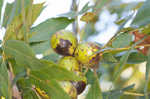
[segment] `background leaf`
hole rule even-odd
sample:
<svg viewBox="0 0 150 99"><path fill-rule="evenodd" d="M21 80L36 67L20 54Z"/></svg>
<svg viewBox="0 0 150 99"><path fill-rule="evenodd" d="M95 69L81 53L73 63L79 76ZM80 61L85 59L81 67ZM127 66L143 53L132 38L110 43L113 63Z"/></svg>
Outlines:
<svg viewBox="0 0 150 99"><path fill-rule="evenodd" d="M116 60L115 57L110 53L104 53L103 56L103 58L102 58L104 62L110 63L114 63L117 62L117 58Z"/></svg>
<svg viewBox="0 0 150 99"><path fill-rule="evenodd" d="M147 56L146 56L141 53L135 52L134 52L130 53L130 54L127 61L128 64L138 64L146 61L147 60Z"/></svg>
<svg viewBox="0 0 150 99"><path fill-rule="evenodd" d="M127 91L131 89L135 86L135 84L131 84L133 85L130 85L122 89L118 89L106 92L103 93L103 99L120 99L121 97L122 95L123 97L124 91Z"/></svg>
<svg viewBox="0 0 150 99"><path fill-rule="evenodd" d="M113 79L115 82L118 78L123 68L127 62L129 56L131 52L131 50L127 51L120 59L120 62L118 66L115 67L118 68L115 72L114 75Z"/></svg>
<svg viewBox="0 0 150 99"><path fill-rule="evenodd" d="M79 14L82 14L86 12L91 8L94 6L89 6L89 2L87 2L79 12Z"/></svg>
<svg viewBox="0 0 150 99"><path fill-rule="evenodd" d="M146 25L150 23L150 13L148 13L150 9L150 0L146 0L143 5L138 11L132 23L132 25L137 27L138 26L142 26Z"/></svg>
<svg viewBox="0 0 150 99"><path fill-rule="evenodd" d="M4 0L0 0L0 20L1 18L1 14L3 3Z"/></svg>
<svg viewBox="0 0 150 99"><path fill-rule="evenodd" d="M148 91L148 85L149 81L150 67L150 48L148 52L148 57L146 67L145 80L145 85L144 89L145 97L148 98L148 93L147 95Z"/></svg>
<svg viewBox="0 0 150 99"><path fill-rule="evenodd" d="M122 33L124 34L120 34L112 43L112 47L116 48L120 48L124 47L129 46L132 40L132 35L127 33Z"/></svg>

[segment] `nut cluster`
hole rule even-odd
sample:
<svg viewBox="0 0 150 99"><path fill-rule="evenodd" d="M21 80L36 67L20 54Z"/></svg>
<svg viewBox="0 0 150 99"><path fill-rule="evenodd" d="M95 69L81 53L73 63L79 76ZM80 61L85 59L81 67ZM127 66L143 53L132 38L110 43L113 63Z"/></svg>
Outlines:
<svg viewBox="0 0 150 99"><path fill-rule="evenodd" d="M50 40L51 46L55 52L63 56L58 62L59 66L61 66L65 68L70 71L74 72L77 76L81 76L81 77L85 78L84 80L83 81L75 82L60 82L60 84L63 88L72 98L72 99L76 99L77 95L81 94L84 90L86 86L87 81L86 81L86 77L84 77L83 73L82 72L82 68L93 68L97 66L100 58L100 54L98 53L97 53L100 49L99 45L95 43L91 42L78 43L78 41L76 35L73 35L75 34L71 32L66 30L60 30L52 35Z"/></svg>

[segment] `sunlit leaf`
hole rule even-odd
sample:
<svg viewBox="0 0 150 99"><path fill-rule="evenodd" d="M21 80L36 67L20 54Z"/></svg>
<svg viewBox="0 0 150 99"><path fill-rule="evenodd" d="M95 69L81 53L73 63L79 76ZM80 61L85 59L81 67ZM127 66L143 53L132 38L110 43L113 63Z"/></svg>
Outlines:
<svg viewBox="0 0 150 99"><path fill-rule="evenodd" d="M4 16L5 16L4 19L3 26L5 27L11 23L11 22L14 18L15 17L19 16L20 12L21 14L22 8L22 4L21 6L22 0L15 0L15 2L11 4L8 4L8 8L6 5L6 10ZM28 5L29 4L31 4L29 3L33 1L31 0L25 0L24 3L24 5L25 9Z"/></svg>
<svg viewBox="0 0 150 99"><path fill-rule="evenodd" d="M43 5L45 3L41 3L39 4L33 4L32 7L27 7L26 12L26 17L27 15L26 19L29 26L31 26L35 21L40 14L44 8ZM30 10L31 10L31 11L30 12Z"/></svg>
<svg viewBox="0 0 150 99"><path fill-rule="evenodd" d="M36 88L36 86L34 89L37 94L42 98L46 99L50 99L50 97L46 94L44 90L39 89L41 88Z"/></svg>
<svg viewBox="0 0 150 99"><path fill-rule="evenodd" d="M4 40L12 39L23 40L24 40L25 36L24 38L25 34L24 36L25 32L25 29L27 29L28 28L29 31L30 27L37 18L38 16L41 12L43 8L43 3L39 4L35 4L31 6L29 5L33 3L32 2L28 2L28 0L25 3L25 11L22 11L15 16L13 18L9 24L6 25L8 25L7 27L6 34L4 38ZM27 27L26 28L25 27L24 25L25 25L23 21L25 20L26 22ZM18 7L20 3L23 3L18 1L18 3L17 1ZM12 6L12 4L7 6L9 7L8 8ZM4 21L7 21L8 21L8 20L4 18ZM6 13L7 16L7 13L10 14L7 12ZM26 15L21 14L23 13ZM6 22L4 22L5 25ZM6 10L7 11L7 8Z"/></svg>
<svg viewBox="0 0 150 99"><path fill-rule="evenodd" d="M6 6L4 14L3 22L2 26L5 27L6 27L8 19L9 19L10 15L11 15L10 10L11 9L13 8L14 3L9 4L8 2L6 5Z"/></svg>
<svg viewBox="0 0 150 99"><path fill-rule="evenodd" d="M4 37L4 40L17 39L23 39L24 37L23 32L22 34L23 30L21 30L21 28L23 25L23 23L22 16L15 16L13 20L11 22L7 27L6 33Z"/></svg>

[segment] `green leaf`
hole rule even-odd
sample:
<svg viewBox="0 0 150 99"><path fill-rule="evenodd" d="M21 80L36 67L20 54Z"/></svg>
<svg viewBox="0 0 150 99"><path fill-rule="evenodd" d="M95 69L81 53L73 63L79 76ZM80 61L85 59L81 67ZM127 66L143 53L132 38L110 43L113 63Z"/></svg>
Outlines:
<svg viewBox="0 0 150 99"><path fill-rule="evenodd" d="M90 70L88 70L88 71L85 76L86 76L87 80L88 85L89 84L93 84L94 82L94 76L92 71Z"/></svg>
<svg viewBox="0 0 150 99"><path fill-rule="evenodd" d="M133 85L130 85L122 89L118 89L106 92L103 93L103 99L120 99L124 92L125 91L127 91L131 89L135 86L135 84L131 84Z"/></svg>
<svg viewBox="0 0 150 99"><path fill-rule="evenodd" d="M45 3L42 3L38 4L34 4L32 8L32 25L33 23L37 18L43 10L44 9L43 4Z"/></svg>
<svg viewBox="0 0 150 99"><path fill-rule="evenodd" d="M90 22L85 25L85 29L84 30L83 29L84 33L82 33L81 37L84 41L85 40L90 36L96 34L95 25L95 23Z"/></svg>
<svg viewBox="0 0 150 99"><path fill-rule="evenodd" d="M4 0L0 0L0 20L1 18L1 14L3 3Z"/></svg>
<svg viewBox="0 0 150 99"><path fill-rule="evenodd" d="M1 56L3 51L1 47L0 48L0 56Z"/></svg>
<svg viewBox="0 0 150 99"><path fill-rule="evenodd" d="M32 6L28 6L26 10L26 17L27 15L26 19L29 26L31 26L35 21L40 14L43 10L44 9L43 4L45 3L42 3L38 4L33 4ZM31 10L31 11L30 12L30 10Z"/></svg>
<svg viewBox="0 0 150 99"><path fill-rule="evenodd" d="M14 18L10 20L12 21L8 24L7 25L6 36L5 34L4 40L12 39L23 40L24 40L25 37L24 36L25 32L26 34L25 29L25 25L23 21L25 17L26 25L26 26L29 30L30 28L30 27L37 18L39 14L40 14L43 9L43 3L39 4L36 4L32 5L32 2L30 2L27 0L25 3L24 11L23 9L22 11L18 13L18 15L12 17ZM18 2L18 6L20 7L19 4L22 3L18 1L17 4ZM6 23L5 21L5 17L4 19L4 23ZM26 14L24 15L24 17L22 13ZM5 13L7 14L7 13L9 14L10 12ZM20 8L21 9L23 7ZM7 19L6 21L8 21Z"/></svg>
<svg viewBox="0 0 150 99"><path fill-rule="evenodd" d="M22 78L26 76L27 75L26 71L22 71L24 72L21 72L17 74L16 75L12 82L12 85L16 84L17 81Z"/></svg>
<svg viewBox="0 0 150 99"><path fill-rule="evenodd" d="M32 89L24 89L22 94L24 95L22 95L23 99L39 99L39 98L36 94Z"/></svg>
<svg viewBox="0 0 150 99"><path fill-rule="evenodd" d="M9 78L7 68L4 62L3 62L0 67L0 96L3 96L7 99L13 99L11 98L12 94L11 96L11 90Z"/></svg>
<svg viewBox="0 0 150 99"><path fill-rule="evenodd" d="M46 41L33 44L31 45L33 46L31 46L33 50L34 50L36 54L40 54L45 52L51 48L50 45L50 41L48 40Z"/></svg>
<svg viewBox="0 0 150 99"><path fill-rule="evenodd" d="M5 27L6 27L8 19L9 19L10 15L11 15L10 10L11 9L13 8L14 3L8 4L10 3L7 3L4 14L3 22L2 26Z"/></svg>
<svg viewBox="0 0 150 99"><path fill-rule="evenodd" d="M138 64L143 62L147 60L147 56L145 56L141 53L135 52L133 52L129 55L127 63L130 64Z"/></svg>
<svg viewBox="0 0 150 99"><path fill-rule="evenodd" d="M86 12L91 8L94 6L89 6L89 2L87 2L84 6L79 13L80 14L82 14Z"/></svg>
<svg viewBox="0 0 150 99"><path fill-rule="evenodd" d="M31 13L28 13L28 8L30 8L30 6L28 5L32 4L32 1L30 0L25 0L24 5L25 6L24 9L26 10L21 10L22 8L22 1L18 0L20 1L16 0L13 4L8 5L8 9L9 8L7 12L7 8L6 11L6 20L4 17L4 22L5 28L7 25L7 28L6 33L4 38L5 42L7 40L14 39L23 40L24 38L24 31L25 33L24 28L23 22L24 23L23 21L24 17L22 13L26 12L25 15L26 16L27 16L26 13L29 14ZM11 14L9 10L12 9L12 10ZM25 17L27 22L28 22L27 18ZM32 18L31 16L33 15L29 16ZM16 7L17 5L17 9Z"/></svg>
<svg viewBox="0 0 150 99"><path fill-rule="evenodd" d="M54 52L52 53L49 54L51 55L44 56L43 59L48 60L52 60L50 61L57 62L58 61L60 57L58 56L61 56Z"/></svg>
<svg viewBox="0 0 150 99"><path fill-rule="evenodd" d="M91 6L89 6L89 2L87 2L82 9L78 12L73 11L59 15L59 16L64 17L69 17L73 19L79 15L80 15L86 12L91 8L93 7Z"/></svg>
<svg viewBox="0 0 150 99"><path fill-rule="evenodd" d="M4 37L4 41L12 39L23 39L24 37L23 33L24 33L22 29L21 29L23 25L23 23L22 16L15 16L11 22L11 23L7 25L7 28L6 33Z"/></svg>
<svg viewBox="0 0 150 99"><path fill-rule="evenodd" d="M52 18L47 20L40 24L35 27L32 28L30 32L34 34L33 35L30 39L29 38L30 42L37 42L42 41L49 40L51 35L57 31L65 28L71 23L74 21L74 20L62 17L58 17L60 18Z"/></svg>
<svg viewBox="0 0 150 99"><path fill-rule="evenodd" d="M102 58L104 62L110 63L114 63L117 62L117 61L114 56L110 53L104 53L103 56L103 58Z"/></svg>
<svg viewBox="0 0 150 99"><path fill-rule="evenodd" d="M145 35L143 38L131 46L131 48L120 58L120 62L118 66L116 66L116 68L120 68L114 73L113 81L116 81L120 74L123 68L127 62L129 56L131 52L137 44L140 44L146 37Z"/></svg>
<svg viewBox="0 0 150 99"><path fill-rule="evenodd" d="M28 93L32 90L34 89L32 88L39 88L45 92L50 98L51 99L71 99L69 96L61 87L55 80L47 81L46 82L42 80L37 79L39 78L33 77L28 77L30 78L23 79L18 82L18 84L20 87L20 88L24 95L26 95L26 97L31 94ZM29 98L24 98L27 99Z"/></svg>
<svg viewBox="0 0 150 99"><path fill-rule="evenodd" d="M94 9L95 11L100 9L108 2L110 1L108 0L104 0L100 2L97 0L96 5L95 3Z"/></svg>
<svg viewBox="0 0 150 99"><path fill-rule="evenodd" d="M78 13L74 11L70 11L72 12L65 13L58 16L63 17L69 17L73 19L77 16L78 16Z"/></svg>
<svg viewBox="0 0 150 99"><path fill-rule="evenodd" d="M15 58L15 59L18 65L19 64L21 66L25 66L30 68L33 69L39 69L43 67L44 67L42 63L37 59L36 60L35 55L33 51L28 45L21 41L13 40L9 40L7 41L6 41L3 47L3 49L5 53L7 56L11 56L11 57Z"/></svg>
<svg viewBox="0 0 150 99"><path fill-rule="evenodd" d="M85 99L103 99L102 96L101 90L100 87L98 78L94 76L94 73L93 75L94 79L93 77L93 83L89 89L89 91Z"/></svg>
<svg viewBox="0 0 150 99"><path fill-rule="evenodd" d="M150 10L150 0L146 0L142 7L139 9L132 23L132 26L136 26L137 27L146 25L150 23L150 13L148 13Z"/></svg>
<svg viewBox="0 0 150 99"><path fill-rule="evenodd" d="M59 65L52 63L54 62L43 60L41 60L42 63L47 66L47 67L37 70L32 70L30 74L32 74L30 75L38 78L42 80L46 80L44 81L48 80L52 80L53 79L62 81L66 80L79 81L83 79L79 77L74 73L65 69L60 66L57 66Z"/></svg>
<svg viewBox="0 0 150 99"><path fill-rule="evenodd" d="M15 0L15 2L11 4L8 4L8 8L6 5L6 10L4 16L5 16L3 21L4 21L2 26L6 27L7 26L9 25L14 18L15 17L19 16L20 12L21 14L22 8L22 3L21 5L22 0ZM32 1L33 0L24 0L24 7L26 8ZM11 12L10 10L11 8Z"/></svg>
<svg viewBox="0 0 150 99"><path fill-rule="evenodd" d="M146 67L145 80L144 92L146 99L148 99L148 93L147 95L148 91L148 85L149 81L150 67L150 49L149 49L148 53L147 57L148 56Z"/></svg>
<svg viewBox="0 0 150 99"><path fill-rule="evenodd" d="M120 62L118 66L119 69L117 70L116 71L114 75L113 80L116 81L120 74L123 68L127 62L129 56L131 52L131 50L127 51L120 59Z"/></svg>
<svg viewBox="0 0 150 99"><path fill-rule="evenodd" d="M122 33L124 34L121 34L118 36L116 38L112 43L112 47L116 48L120 48L124 47L129 46L132 40L132 35L127 33Z"/></svg>
<svg viewBox="0 0 150 99"><path fill-rule="evenodd" d="M33 78L32 77L30 81L33 82L31 83L35 85L35 87L40 88L40 89L45 91L51 99L71 99L69 96L61 87L55 80L52 80L46 83L47 82L40 81L37 79Z"/></svg>

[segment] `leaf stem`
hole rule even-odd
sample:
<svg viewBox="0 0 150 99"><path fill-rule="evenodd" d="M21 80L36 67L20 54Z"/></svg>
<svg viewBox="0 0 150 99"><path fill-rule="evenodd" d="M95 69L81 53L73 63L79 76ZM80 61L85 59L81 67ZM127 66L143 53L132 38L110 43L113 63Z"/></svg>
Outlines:
<svg viewBox="0 0 150 99"><path fill-rule="evenodd" d="M105 50L99 54L101 54L104 53L102 54L107 53L114 51L123 51L131 49L131 47L126 47L125 48L121 48L111 49ZM144 44L142 45L138 45L133 48L147 47L150 47L150 44Z"/></svg>
<svg viewBox="0 0 150 99"><path fill-rule="evenodd" d="M125 95L138 96L143 96L145 95L141 93L137 93L125 91L122 93Z"/></svg>
<svg viewBox="0 0 150 99"><path fill-rule="evenodd" d="M24 0L21 0L22 12L23 24L24 28L25 26L24 33L24 39L27 44L28 42L28 34L27 34L29 30L28 31L28 27L26 21L26 16L24 4Z"/></svg>
<svg viewBox="0 0 150 99"><path fill-rule="evenodd" d="M73 32L77 35L79 32L79 27L78 20L78 16L75 17L75 22L73 22L72 26ZM78 5L77 2L79 0L72 0L71 11L79 12L78 11L78 7L79 3Z"/></svg>

